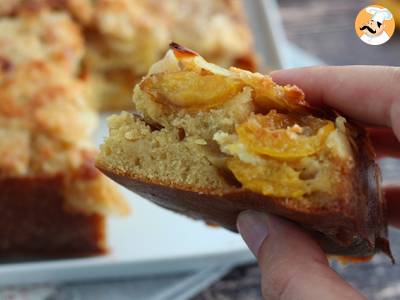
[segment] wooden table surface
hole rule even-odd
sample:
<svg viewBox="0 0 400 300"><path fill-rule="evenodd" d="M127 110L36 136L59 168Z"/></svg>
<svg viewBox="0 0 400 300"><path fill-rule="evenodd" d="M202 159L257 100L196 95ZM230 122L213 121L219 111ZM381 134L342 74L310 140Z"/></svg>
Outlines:
<svg viewBox="0 0 400 300"><path fill-rule="evenodd" d="M288 39L293 43L323 60L326 64L335 65L367 64L400 66L400 29L386 45L376 46L366 45L355 36L354 27L354 20L359 10L371 3L370 1L336 0L279 0L282 17ZM383 299L388 300L400 299L400 265L393 266L383 257L378 256L371 263L348 266L341 266L334 263L333 267L347 280L371 299ZM229 274L193 299L198 300L223 300L227 299L250 300L261 299L260 288L260 274L257 265L246 265L234 269ZM400 233L394 230L390 232L392 245L395 256L400 257Z"/></svg>

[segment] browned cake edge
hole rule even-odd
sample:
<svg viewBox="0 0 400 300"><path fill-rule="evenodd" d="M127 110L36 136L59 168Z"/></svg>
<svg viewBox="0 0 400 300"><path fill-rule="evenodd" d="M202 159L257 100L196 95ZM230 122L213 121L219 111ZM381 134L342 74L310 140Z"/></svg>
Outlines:
<svg viewBox="0 0 400 300"><path fill-rule="evenodd" d="M9 178L0 180L0 257L25 257L41 257L69 257L99 255L108 252L105 240L105 217L99 214L86 214L76 211L72 211L65 208L65 199L61 192L63 181L62 175L44 178Z"/></svg>
<svg viewBox="0 0 400 300"><path fill-rule="evenodd" d="M98 167L109 177L138 194L158 205L182 214L211 223L219 225L236 232L236 220L239 213L246 210L252 210L266 212L278 215L300 224L311 231L327 254L343 256L351 256L358 259L362 257L370 257L379 250L385 253L394 261L387 238L387 228L386 205L380 187L380 170L374 159L375 155L365 129L353 124L348 126L353 145L356 161L356 166L354 173L345 178L354 182L354 189L351 195L343 195L343 197L350 197L356 204L323 211L305 210L301 207L293 205L294 201L281 201L285 199L265 196L243 189L234 189L230 192L222 195L212 190L194 190L190 187L164 183L146 179L133 177L129 174L122 174L115 170L109 170L98 163ZM334 197L331 201L344 202Z"/></svg>

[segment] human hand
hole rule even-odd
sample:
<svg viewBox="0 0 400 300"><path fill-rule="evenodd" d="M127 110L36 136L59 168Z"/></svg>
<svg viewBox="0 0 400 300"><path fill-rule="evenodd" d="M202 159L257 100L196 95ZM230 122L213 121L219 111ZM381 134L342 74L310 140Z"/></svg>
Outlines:
<svg viewBox="0 0 400 300"><path fill-rule="evenodd" d="M333 270L329 266L326 256L315 241L303 230L295 224L277 217L256 212L247 211L240 214L237 221L238 229L247 244L258 260L262 278L262 294L267 299L365 299L365 297L347 283ZM400 156L400 77L400 68L372 66L350 66L346 67L316 67L277 71L272 74L273 80L280 84L295 84L305 91L307 102L315 106L329 106L349 117L369 126L372 140L380 157L387 155ZM391 188L387 195L389 220L393 225L400 224L400 188Z"/></svg>

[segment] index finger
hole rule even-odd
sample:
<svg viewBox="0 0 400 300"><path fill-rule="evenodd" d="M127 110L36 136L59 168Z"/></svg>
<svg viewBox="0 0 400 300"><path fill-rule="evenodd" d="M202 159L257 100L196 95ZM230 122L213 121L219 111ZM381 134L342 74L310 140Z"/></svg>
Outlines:
<svg viewBox="0 0 400 300"><path fill-rule="evenodd" d="M396 67L372 66L341 66L337 67L315 67L275 71L271 75L273 80L280 84L293 84L298 86L305 91L307 101L311 104L318 106L325 105L333 108L359 121L371 124L388 126L392 127L397 137L400 138L400 68Z"/></svg>

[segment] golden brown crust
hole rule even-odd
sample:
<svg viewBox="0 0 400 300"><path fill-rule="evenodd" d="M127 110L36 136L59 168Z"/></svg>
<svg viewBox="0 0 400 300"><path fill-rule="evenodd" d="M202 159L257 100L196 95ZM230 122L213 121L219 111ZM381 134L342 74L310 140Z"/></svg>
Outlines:
<svg viewBox="0 0 400 300"><path fill-rule="evenodd" d="M150 66L161 57L172 39L195 49L211 61L227 67L234 66L253 71L257 69L257 62L253 47L253 41L239 0L171 0L167 1L149 0L100 0L96 1L86 0L6 0L0 2L0 16L6 16L12 19L22 18L26 20L52 15L69 15L84 36L85 51L84 60L87 78L91 84L95 106L101 110L131 109L131 88L147 71ZM47 30L57 33L66 31L59 25ZM75 58L66 56L64 60L69 63ZM59 46L69 46L71 45L57 41ZM65 34L65 40L69 42L69 35ZM80 50L79 55L84 54Z"/></svg>
<svg viewBox="0 0 400 300"><path fill-rule="evenodd" d="M54 65L39 60L18 65L12 70L0 76L0 179L17 177L18 178L49 176L63 174L65 179L62 188L65 201L75 207L79 207L83 212L90 211L106 215L110 213L127 213L127 207L121 199L116 186L94 168L94 159L95 151L89 140L90 136L96 125L96 115L88 105L84 96L82 83L62 72ZM82 170L92 170L83 174L92 176L76 176L82 174Z"/></svg>
<svg viewBox="0 0 400 300"><path fill-rule="evenodd" d="M0 55L3 67L3 71L9 70L13 67L34 60L40 60L58 67L66 74L73 75L77 72L84 54L84 41L79 28L67 13L57 12L40 11L36 13L23 14L15 18L5 17L1 17L0 24Z"/></svg>
<svg viewBox="0 0 400 300"><path fill-rule="evenodd" d="M196 190L187 186L178 186L141 178L133 178L128 174L122 174L115 170L107 169L101 165L97 165L105 174L126 187L157 204L174 211L191 217L220 225L232 231L236 231L236 220L239 213L248 209L276 214L298 223L311 230L325 251L330 254L360 257L369 257L379 250L383 251L391 257L390 251L387 245L387 238L385 210L385 205L380 186L379 168L374 161L374 155L371 149L369 140L364 130L356 126L352 126L351 131L356 153L357 165L353 174L349 176L354 182L355 191L348 191L349 195L341 195L345 198L349 198L357 205L346 205L324 210L306 210L293 199L284 199L264 196L247 190L234 188L228 193L222 195L210 190ZM347 203L338 199L330 199L336 203Z"/></svg>

